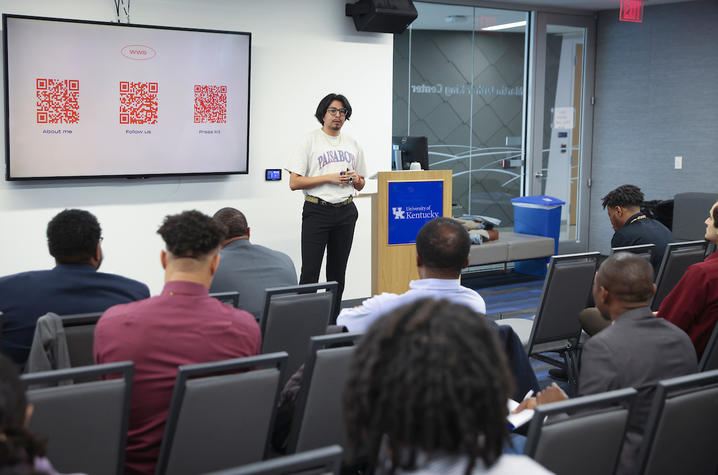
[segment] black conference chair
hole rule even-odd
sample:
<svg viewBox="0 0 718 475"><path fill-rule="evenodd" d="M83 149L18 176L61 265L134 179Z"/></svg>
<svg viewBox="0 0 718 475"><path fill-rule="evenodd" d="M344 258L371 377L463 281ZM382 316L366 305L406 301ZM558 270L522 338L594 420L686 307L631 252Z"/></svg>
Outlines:
<svg viewBox="0 0 718 475"><path fill-rule="evenodd" d="M706 346L699 362L699 371L703 371L718 370L718 322L716 322L712 331L711 336Z"/></svg>
<svg viewBox="0 0 718 475"><path fill-rule="evenodd" d="M705 220L708 213L712 206L718 199L718 193L687 192L676 194L674 198L672 232L675 238L680 241L690 241L702 239L705 233Z"/></svg>
<svg viewBox="0 0 718 475"><path fill-rule="evenodd" d="M279 383L287 358L286 352L276 353L214 362L180 366L178 371L156 469L156 474L196 474L233 467L263 460L267 451L270 432L274 419L280 388Z"/></svg>
<svg viewBox="0 0 718 475"><path fill-rule="evenodd" d="M579 312L585 308L587 299L590 294L600 252L587 253L553 256L551 259L534 319L530 320L517 318L498 320L497 324L511 326L518 335L525 347L529 356L566 369L573 390L577 389L578 359L578 341L582 330L578 317ZM557 352L565 358L563 362L543 354L547 352Z"/></svg>
<svg viewBox="0 0 718 475"><path fill-rule="evenodd" d="M132 380L134 368L133 362L124 362L25 374L22 379L30 388L27 392L28 401L34 405L34 411L29 426L31 431L48 438L47 455L57 470L64 473L77 472L96 474L124 474L124 462ZM90 379L95 381L36 389L31 389L34 384L58 384L74 380L86 381ZM121 376L117 379L100 380L99 378Z"/></svg>
<svg viewBox="0 0 718 475"><path fill-rule="evenodd" d="M557 475L581 473L583 475L602 475L614 473L621 449L631 407L637 391L630 388L581 397L536 407L528 433L524 453Z"/></svg>
<svg viewBox="0 0 718 475"><path fill-rule="evenodd" d="M660 381L657 386L640 453L637 473L656 475L681 473L690 474L718 474L718 430L718 370L706 372Z"/></svg>
<svg viewBox="0 0 718 475"><path fill-rule="evenodd" d="M657 289L655 294L651 303L651 310L657 311L662 301L671 291L682 277L689 266L704 260L706 250L707 242L703 241L695 241L672 243L668 244L655 281Z"/></svg>
<svg viewBox="0 0 718 475"><path fill-rule="evenodd" d="M271 288L266 290L264 311L260 324L262 335L262 353L285 351L289 354L285 375L281 383L282 387L287 379L304 363L308 355L310 337L324 334L333 314L338 285L336 282L323 283Z"/></svg>
<svg viewBox="0 0 718 475"><path fill-rule="evenodd" d="M635 254L645 259L650 262L654 252L655 252L655 244L642 244L640 245L628 246L612 248L612 254L620 252L627 252Z"/></svg>
<svg viewBox="0 0 718 475"><path fill-rule="evenodd" d="M235 308L239 308L239 291L228 291L226 292L218 292L210 293L209 296L215 298L221 302L231 306Z"/></svg>
<svg viewBox="0 0 718 475"><path fill-rule="evenodd" d="M339 445L331 446L290 455L231 469L215 472L206 475L278 475L301 474L305 475L314 474L329 474L336 475L340 473L343 450Z"/></svg>
<svg viewBox="0 0 718 475"><path fill-rule="evenodd" d="M68 349L70 358L71 367L89 366L94 364L93 346L94 342L94 331L97 323L103 312L94 312L89 313L60 316L65 334Z"/></svg>
<svg viewBox="0 0 718 475"><path fill-rule="evenodd" d="M354 343L360 335L355 333L344 333L311 337L310 353L304 368L301 389L299 393L288 444L288 453L300 452L333 444L346 445L346 437L343 416L342 396L349 371L350 362L354 352Z"/></svg>

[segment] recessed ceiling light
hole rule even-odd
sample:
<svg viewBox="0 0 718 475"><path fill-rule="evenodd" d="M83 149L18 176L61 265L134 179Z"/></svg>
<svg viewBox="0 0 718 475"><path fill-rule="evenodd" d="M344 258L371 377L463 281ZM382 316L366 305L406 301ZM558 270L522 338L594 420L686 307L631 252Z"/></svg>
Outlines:
<svg viewBox="0 0 718 475"><path fill-rule="evenodd" d="M502 24L481 28L482 31L495 31L508 29L526 26L526 20L517 22Z"/></svg>

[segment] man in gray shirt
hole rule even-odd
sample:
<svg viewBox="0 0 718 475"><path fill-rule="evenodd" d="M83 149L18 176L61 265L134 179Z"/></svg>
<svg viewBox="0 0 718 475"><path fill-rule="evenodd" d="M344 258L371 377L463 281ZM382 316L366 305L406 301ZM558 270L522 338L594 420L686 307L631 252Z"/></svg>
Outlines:
<svg viewBox="0 0 718 475"><path fill-rule="evenodd" d="M250 229L243 213L233 208L227 207L221 209L214 214L213 219L227 228L227 237L221 246L219 267L210 288L210 292L239 291L239 308L250 312L259 322L264 309L265 292L266 288L297 285L297 278L294 264L288 255L250 242Z"/></svg>

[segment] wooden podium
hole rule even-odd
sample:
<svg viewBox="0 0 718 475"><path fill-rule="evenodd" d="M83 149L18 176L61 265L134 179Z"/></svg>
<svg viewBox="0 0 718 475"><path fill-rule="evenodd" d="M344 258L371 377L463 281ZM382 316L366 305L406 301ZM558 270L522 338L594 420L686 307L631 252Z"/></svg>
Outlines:
<svg viewBox="0 0 718 475"><path fill-rule="evenodd" d="M372 198L372 296L383 292L402 293L408 290L410 281L418 279L418 274L416 266L416 249L415 242L404 244L389 244L389 221L392 212L389 202L389 184L397 182L435 182L439 181L443 183L443 193L442 216L451 216L452 208L452 170L433 170L429 171L403 171L379 172L377 176L378 183L377 192Z"/></svg>

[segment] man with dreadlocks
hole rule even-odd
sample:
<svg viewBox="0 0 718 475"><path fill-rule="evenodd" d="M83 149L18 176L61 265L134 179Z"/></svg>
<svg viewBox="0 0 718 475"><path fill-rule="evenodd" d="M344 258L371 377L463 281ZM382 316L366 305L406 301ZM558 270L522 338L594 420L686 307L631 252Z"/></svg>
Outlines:
<svg viewBox="0 0 718 475"><path fill-rule="evenodd" d="M495 474L549 474L545 469L524 455L501 455L508 438L506 401L511 391L511 382L504 353L489 322L467 307L444 300L421 299L397 309L375 322L358 344L350 368L344 399L345 420L351 453L386 468L388 473ZM380 447L384 436L386 444Z"/></svg>

